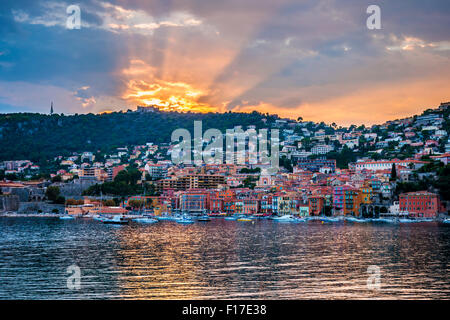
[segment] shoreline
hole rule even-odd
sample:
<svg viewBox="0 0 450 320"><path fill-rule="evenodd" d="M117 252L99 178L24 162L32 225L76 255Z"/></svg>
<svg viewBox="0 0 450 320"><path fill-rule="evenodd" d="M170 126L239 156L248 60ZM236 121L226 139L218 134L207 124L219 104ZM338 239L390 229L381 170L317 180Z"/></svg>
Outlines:
<svg viewBox="0 0 450 320"><path fill-rule="evenodd" d="M0 218L57 218L67 216L67 214L57 213L31 213L29 214L25 213L21 213L7 212L5 213L0 213ZM347 218L354 218L360 220L360 222L387 222L385 223L393 222L402 222L400 221L395 221L399 219L393 218L363 218L347 217L343 219L339 219L339 221L329 221L332 222L356 222ZM444 218L440 217L437 217L431 220L421 221L424 218L405 218L411 221L408 222L439 222L443 223L444 220L448 219L448 217ZM335 217L329 217L313 216L311 217L307 217L307 220L314 221L321 221L322 219L326 220L328 218L337 218ZM93 216L85 215L87 216L74 216L75 218L88 219L93 219ZM126 215L124 216L130 219L133 219L141 217L140 215ZM387 220L393 220L391 221L385 221Z"/></svg>

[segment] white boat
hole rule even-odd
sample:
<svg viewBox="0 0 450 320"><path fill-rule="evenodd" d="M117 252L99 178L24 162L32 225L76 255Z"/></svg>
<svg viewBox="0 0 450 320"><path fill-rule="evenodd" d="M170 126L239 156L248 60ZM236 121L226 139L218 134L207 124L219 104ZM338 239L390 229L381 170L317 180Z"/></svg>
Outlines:
<svg viewBox="0 0 450 320"><path fill-rule="evenodd" d="M420 218L416 220L418 220L418 222L431 222L436 221L432 218Z"/></svg>
<svg viewBox="0 0 450 320"><path fill-rule="evenodd" d="M192 218L185 216L184 216L181 218L176 220L177 223L184 224L190 224L194 223L194 220Z"/></svg>
<svg viewBox="0 0 450 320"><path fill-rule="evenodd" d="M291 222L298 223L306 222L309 220L306 218L294 217L294 220Z"/></svg>
<svg viewBox="0 0 450 320"><path fill-rule="evenodd" d="M227 216L223 218L225 219L224 220L232 221L236 221L238 218L235 216Z"/></svg>
<svg viewBox="0 0 450 320"><path fill-rule="evenodd" d="M65 216L60 216L59 219L64 220L72 220L76 218L70 215L63 215Z"/></svg>
<svg viewBox="0 0 450 320"><path fill-rule="evenodd" d="M101 221L106 224L128 224L129 222L129 220L122 216L117 216L119 215L115 216L114 216L111 218L104 217Z"/></svg>
<svg viewBox="0 0 450 320"><path fill-rule="evenodd" d="M308 221L308 218L304 217L305 218L301 218L290 215L284 215L282 216L276 217L272 217L272 221L273 220L277 222L290 222L297 223L304 222Z"/></svg>
<svg viewBox="0 0 450 320"><path fill-rule="evenodd" d="M446 224L450 224L450 218L447 218L442 221L442 222Z"/></svg>
<svg viewBox="0 0 450 320"><path fill-rule="evenodd" d="M145 223L149 224L158 222L158 220L151 217L144 217L140 218L136 218L132 220L135 222L141 223Z"/></svg>
<svg viewBox="0 0 450 320"><path fill-rule="evenodd" d="M296 218L294 216L290 215L284 215L282 216L272 217L272 220L279 222L293 222Z"/></svg>
<svg viewBox="0 0 450 320"><path fill-rule="evenodd" d="M156 219L160 221L172 221L173 219L173 217L169 216L157 216Z"/></svg>
<svg viewBox="0 0 450 320"><path fill-rule="evenodd" d="M172 215L164 214L160 216L156 216L155 218L160 221L176 221L182 218L182 216L178 214L176 215Z"/></svg>

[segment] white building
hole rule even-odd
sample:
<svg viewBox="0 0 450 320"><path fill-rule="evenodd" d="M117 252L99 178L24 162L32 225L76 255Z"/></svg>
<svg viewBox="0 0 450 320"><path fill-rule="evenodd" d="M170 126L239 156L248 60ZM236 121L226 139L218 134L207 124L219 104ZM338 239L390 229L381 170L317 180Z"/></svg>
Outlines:
<svg viewBox="0 0 450 320"><path fill-rule="evenodd" d="M326 154L334 150L334 147L330 145L317 145L311 148L311 153L315 155Z"/></svg>

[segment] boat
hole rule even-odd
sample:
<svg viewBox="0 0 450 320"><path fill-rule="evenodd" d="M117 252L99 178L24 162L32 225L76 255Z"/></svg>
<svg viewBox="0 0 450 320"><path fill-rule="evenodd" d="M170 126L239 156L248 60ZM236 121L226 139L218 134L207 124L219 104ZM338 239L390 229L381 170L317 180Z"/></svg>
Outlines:
<svg viewBox="0 0 450 320"><path fill-rule="evenodd" d="M445 218L447 219L443 219L442 222L446 224L450 224L450 218Z"/></svg>
<svg viewBox="0 0 450 320"><path fill-rule="evenodd" d="M70 215L63 215L65 216L60 216L59 219L64 220L72 220L76 218Z"/></svg>
<svg viewBox="0 0 450 320"><path fill-rule="evenodd" d="M179 214L173 215L164 214L160 216L156 216L155 218L160 221L176 221L182 218L183 217Z"/></svg>
<svg viewBox="0 0 450 320"><path fill-rule="evenodd" d="M223 218L225 219L223 220L232 221L236 221L238 218L235 216L227 216Z"/></svg>
<svg viewBox="0 0 450 320"><path fill-rule="evenodd" d="M320 220L320 217L318 216L310 216L303 218L307 221L311 221Z"/></svg>
<svg viewBox="0 0 450 320"><path fill-rule="evenodd" d="M129 220L122 216L114 216L111 218L106 218L108 217L102 218L102 220L101 221L106 224L128 224L129 222Z"/></svg>
<svg viewBox="0 0 450 320"><path fill-rule="evenodd" d="M431 222L436 221L432 218L420 218L416 220L418 220L418 222Z"/></svg>
<svg viewBox="0 0 450 320"><path fill-rule="evenodd" d="M190 224L194 223L194 220L193 219L189 217L184 216L181 218L176 220L177 223L184 224Z"/></svg>
<svg viewBox="0 0 450 320"><path fill-rule="evenodd" d="M269 217L269 216L262 213L257 213L259 214L254 214L253 217L257 219L268 219Z"/></svg>
<svg viewBox="0 0 450 320"><path fill-rule="evenodd" d="M226 213L224 212L221 212L217 213L209 213L208 216L211 217L222 217L226 215Z"/></svg>
<svg viewBox="0 0 450 320"><path fill-rule="evenodd" d="M145 223L149 224L158 222L158 220L151 217L144 217L140 218L136 218L132 220L135 222L141 223Z"/></svg>
<svg viewBox="0 0 450 320"><path fill-rule="evenodd" d="M279 222L295 222L296 218L291 215L282 215L284 216L273 217L272 220Z"/></svg>
<svg viewBox="0 0 450 320"><path fill-rule="evenodd" d="M254 219L250 217L240 217L236 220L239 221L254 221Z"/></svg>
<svg viewBox="0 0 450 320"><path fill-rule="evenodd" d="M197 219L198 221L205 222L211 221L211 218L207 215L202 215L201 217L200 215Z"/></svg>
<svg viewBox="0 0 450 320"><path fill-rule="evenodd" d="M171 216L157 216L156 219L160 221L173 221L173 217Z"/></svg>

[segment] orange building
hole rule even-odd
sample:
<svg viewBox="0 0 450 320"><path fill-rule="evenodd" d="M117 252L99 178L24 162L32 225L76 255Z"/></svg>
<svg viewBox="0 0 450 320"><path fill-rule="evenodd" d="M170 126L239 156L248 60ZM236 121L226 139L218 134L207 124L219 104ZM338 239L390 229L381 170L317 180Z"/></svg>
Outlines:
<svg viewBox="0 0 450 320"><path fill-rule="evenodd" d="M325 212L324 211L325 201L325 197L321 196L312 196L308 198L309 215L311 216L315 216L320 215Z"/></svg>

